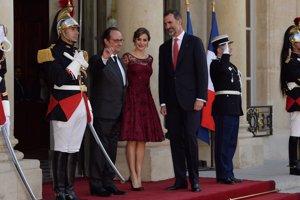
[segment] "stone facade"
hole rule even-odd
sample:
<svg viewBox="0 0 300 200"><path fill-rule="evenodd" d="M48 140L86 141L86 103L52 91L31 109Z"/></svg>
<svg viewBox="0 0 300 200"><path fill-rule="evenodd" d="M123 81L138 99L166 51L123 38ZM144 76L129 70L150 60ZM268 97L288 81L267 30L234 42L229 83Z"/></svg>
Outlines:
<svg viewBox="0 0 300 200"><path fill-rule="evenodd" d="M247 132L247 123L245 114L241 119L241 124L238 148L235 157L235 167L247 167L261 164L267 159L287 160L287 143L289 135L289 115L284 111L285 101L279 92L280 54L284 31L292 23L294 18L299 15L300 5L298 0L275 0L251 0L254 6L253 16L254 22L254 42L255 46L254 53L255 81L254 98L257 105L273 105L273 136L261 138L253 138L251 133ZM154 58L154 73L151 80L151 88L158 107L158 82L157 78L158 62L158 47L163 41L163 1L133 0L114 0L114 11L120 29L123 33L125 41L123 50L128 51L132 49L132 34L137 27L144 26L150 30L151 38L148 51ZM246 50L246 5L248 1L244 0L215 0L218 25L220 34L227 33L234 42L234 53L232 60L239 68L243 74L243 109L246 114L247 93L246 82L246 67L247 63ZM168 140L161 143L147 144L143 173L143 181L155 181L172 177L173 173L171 156ZM12 199L17 200L26 199L27 195L10 159L5 146L2 136L0 136L0 179L8 181L0 186L0 199L8 200ZM190 9L194 34L201 37L206 47L210 30L212 5L210 0L190 0ZM34 192L40 199L42 190L41 172L38 161L22 159L22 153L18 152L18 158L30 183L33 187ZM13 45L13 30L14 24L13 1L5 0L0 0L1 9L0 16L0 22L8 27L8 37ZM128 172L125 154L125 143L119 143L117 166L123 175L128 176ZM210 163L210 147L206 144L199 141L200 147L200 159ZM6 76L7 84L9 93L13 94L13 67L10 67ZM51 22L57 9L51 0L49 17ZM14 55L13 51L7 54L8 66L15 66L13 60ZM185 20L185 0L181 0L181 12ZM11 139L15 146L17 141L12 134ZM15 112L11 102L11 114ZM13 134L13 117L11 129ZM14 101L11 94L10 102ZM96 52L88 52L92 54Z"/></svg>
<svg viewBox="0 0 300 200"><path fill-rule="evenodd" d="M9 154L1 132L0 139L0 180L2 180L2 183L0 187L0 200L26 200L30 199L30 197L18 174L16 169ZM38 160L23 159L24 156L23 153L16 151L16 154L19 161L21 167L34 194L38 199L42 199L42 172L40 168L40 164ZM8 29L8 33L7 37L13 45L14 41L13 35L14 35L13 1L4 0L0 0L1 9L0 16L0 23L6 25ZM8 90L9 95L11 110L11 115L12 117L14 112L13 82L14 78L13 74L14 58L13 47L11 52L6 53L7 63L8 68L6 76L7 92ZM13 146L17 144L18 140L14 138L13 131L14 120L11 116L11 132L10 139Z"/></svg>

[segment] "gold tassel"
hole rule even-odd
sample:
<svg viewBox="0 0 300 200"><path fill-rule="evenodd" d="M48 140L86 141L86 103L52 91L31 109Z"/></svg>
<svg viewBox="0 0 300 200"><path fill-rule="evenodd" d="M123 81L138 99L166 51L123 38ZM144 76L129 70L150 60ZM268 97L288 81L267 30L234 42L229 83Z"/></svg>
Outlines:
<svg viewBox="0 0 300 200"><path fill-rule="evenodd" d="M83 51L84 55L85 62L86 60L88 63L88 52L87 51Z"/></svg>
<svg viewBox="0 0 300 200"><path fill-rule="evenodd" d="M291 59L290 54L291 56L291 49L289 47L289 56L286 58L285 63L289 63L289 62Z"/></svg>

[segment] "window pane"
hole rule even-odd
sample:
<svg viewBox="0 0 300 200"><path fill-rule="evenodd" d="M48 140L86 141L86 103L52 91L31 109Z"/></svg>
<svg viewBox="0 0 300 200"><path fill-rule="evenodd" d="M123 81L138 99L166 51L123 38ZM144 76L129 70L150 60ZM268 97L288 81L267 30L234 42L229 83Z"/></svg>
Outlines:
<svg viewBox="0 0 300 200"><path fill-rule="evenodd" d="M250 13L250 0L246 0L246 27L250 27L251 26L251 22L250 17L251 16Z"/></svg>
<svg viewBox="0 0 300 200"><path fill-rule="evenodd" d="M246 100L247 107L251 106L251 80L247 80L246 83L246 85L247 89L246 87L247 94L246 92L247 98L246 96L247 102Z"/></svg>
<svg viewBox="0 0 300 200"><path fill-rule="evenodd" d="M248 69L246 69L247 73L246 76L249 77L251 76L251 33L248 29L246 32L246 60L247 64L246 68Z"/></svg>

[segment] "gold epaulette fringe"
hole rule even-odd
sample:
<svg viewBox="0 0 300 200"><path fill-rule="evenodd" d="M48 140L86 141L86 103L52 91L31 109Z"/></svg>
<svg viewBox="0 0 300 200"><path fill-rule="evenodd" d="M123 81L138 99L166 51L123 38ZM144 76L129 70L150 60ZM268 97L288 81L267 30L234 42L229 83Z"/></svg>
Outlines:
<svg viewBox="0 0 300 200"><path fill-rule="evenodd" d="M88 56L88 52L87 51L83 51L84 53L84 58L88 63L88 58L89 60Z"/></svg>
<svg viewBox="0 0 300 200"><path fill-rule="evenodd" d="M285 63L290 63L288 62L292 59L290 58L292 57L288 56L285 61Z"/></svg>
<svg viewBox="0 0 300 200"><path fill-rule="evenodd" d="M8 96L8 92L6 91L0 94L3 96L1 97Z"/></svg>
<svg viewBox="0 0 300 200"><path fill-rule="evenodd" d="M51 45L49 48L45 49L42 49L38 51L37 60L39 64L46 62L53 61L55 60L52 54L51 50L55 44Z"/></svg>

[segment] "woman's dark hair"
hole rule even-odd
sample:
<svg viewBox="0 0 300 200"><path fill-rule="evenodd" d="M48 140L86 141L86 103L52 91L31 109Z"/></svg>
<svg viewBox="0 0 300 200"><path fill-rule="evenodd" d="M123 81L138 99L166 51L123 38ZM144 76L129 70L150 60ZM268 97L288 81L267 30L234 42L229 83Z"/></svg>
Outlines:
<svg viewBox="0 0 300 200"><path fill-rule="evenodd" d="M135 40L141 36L141 35L146 34L148 38L148 41L150 41L151 37L150 38L150 33L146 28L142 27L140 28L138 28L134 33L133 38L133 42L135 42Z"/></svg>
<svg viewBox="0 0 300 200"><path fill-rule="evenodd" d="M292 26L289 26L287 30L286 30L284 35L283 44L281 52L280 61L281 68L280 73L280 86L281 92L283 96L285 95L288 88L287 86L286 79L286 61L289 56L290 52L291 51L289 51L291 47L289 39L290 35L290 31L294 26L295 25L290 25Z"/></svg>

